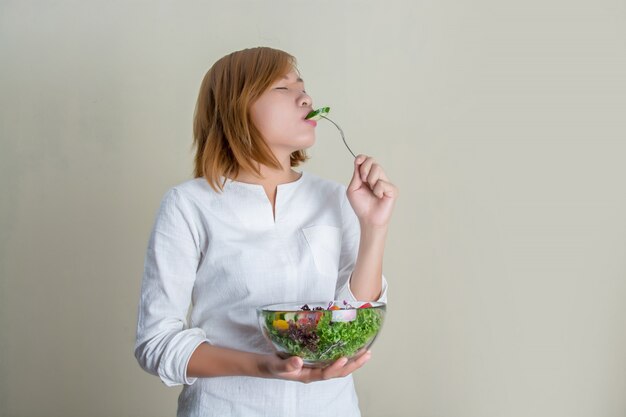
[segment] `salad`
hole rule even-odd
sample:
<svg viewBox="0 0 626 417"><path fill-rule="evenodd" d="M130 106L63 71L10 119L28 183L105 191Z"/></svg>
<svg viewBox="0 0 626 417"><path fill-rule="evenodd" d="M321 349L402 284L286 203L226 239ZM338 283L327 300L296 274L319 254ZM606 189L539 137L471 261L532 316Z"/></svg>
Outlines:
<svg viewBox="0 0 626 417"><path fill-rule="evenodd" d="M369 347L374 340L381 327L385 310L385 304L377 303L375 307L370 303L361 303L357 308L344 301L342 306L331 301L326 308L318 306L312 308L305 304L295 311L273 311L263 310L261 319L265 334L279 351L279 355L283 357L294 356L301 356L307 365L331 362L341 357L351 358L357 354L361 349Z"/></svg>
<svg viewBox="0 0 626 417"><path fill-rule="evenodd" d="M304 119L310 120L314 120L316 121L327 115L329 113L330 109L329 107L325 107L314 110L307 114L306 118Z"/></svg>

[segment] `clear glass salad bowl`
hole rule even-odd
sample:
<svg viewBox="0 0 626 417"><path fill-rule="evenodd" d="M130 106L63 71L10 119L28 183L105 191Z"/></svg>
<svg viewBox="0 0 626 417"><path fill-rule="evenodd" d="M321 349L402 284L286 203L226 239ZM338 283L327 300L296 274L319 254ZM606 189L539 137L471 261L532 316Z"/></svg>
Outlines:
<svg viewBox="0 0 626 417"><path fill-rule="evenodd" d="M357 302L333 301L329 302L293 303L272 304L257 308L259 322L262 332L274 347L280 357L300 356L306 367L325 367L341 357L353 358L366 351L373 343L382 328L387 304L379 302Z"/></svg>

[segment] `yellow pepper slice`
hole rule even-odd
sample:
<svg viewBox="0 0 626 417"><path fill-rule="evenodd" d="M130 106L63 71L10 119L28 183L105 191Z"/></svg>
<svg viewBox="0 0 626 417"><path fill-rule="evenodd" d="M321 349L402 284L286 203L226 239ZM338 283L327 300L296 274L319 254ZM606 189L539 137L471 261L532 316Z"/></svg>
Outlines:
<svg viewBox="0 0 626 417"><path fill-rule="evenodd" d="M278 329L283 330L287 330L289 327L289 325L287 321L283 320L274 320L273 322L273 326Z"/></svg>

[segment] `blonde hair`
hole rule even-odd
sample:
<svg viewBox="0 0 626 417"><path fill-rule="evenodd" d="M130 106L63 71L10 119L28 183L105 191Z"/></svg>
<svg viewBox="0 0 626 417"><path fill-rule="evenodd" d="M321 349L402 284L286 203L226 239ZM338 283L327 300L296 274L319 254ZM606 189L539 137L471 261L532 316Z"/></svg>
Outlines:
<svg viewBox="0 0 626 417"><path fill-rule="evenodd" d="M254 102L277 80L293 69L297 71L297 63L295 57L283 51L265 47L257 47L234 52L218 60L207 72L201 84L194 114L193 129L195 152L194 178L205 177L212 188L217 191L222 189L227 178L236 177L241 170L249 171L261 177L259 164L278 169L281 165L251 120L249 109ZM309 159L303 149L291 154L290 161L292 168ZM217 181L223 176L224 182Z"/></svg>

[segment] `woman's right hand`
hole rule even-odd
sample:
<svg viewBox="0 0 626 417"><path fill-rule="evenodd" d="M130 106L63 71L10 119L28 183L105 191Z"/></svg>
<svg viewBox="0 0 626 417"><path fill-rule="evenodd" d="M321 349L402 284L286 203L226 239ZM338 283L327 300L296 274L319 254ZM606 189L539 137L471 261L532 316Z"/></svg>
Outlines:
<svg viewBox="0 0 626 417"><path fill-rule="evenodd" d="M264 355L259 366L263 376L269 378L283 379L307 383L341 377L347 376L365 364L371 357L371 352L367 351L350 360L346 358L340 358L330 365L324 368L314 368L304 367L302 358L294 356L286 359L282 359L275 355Z"/></svg>

